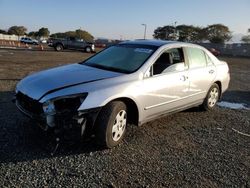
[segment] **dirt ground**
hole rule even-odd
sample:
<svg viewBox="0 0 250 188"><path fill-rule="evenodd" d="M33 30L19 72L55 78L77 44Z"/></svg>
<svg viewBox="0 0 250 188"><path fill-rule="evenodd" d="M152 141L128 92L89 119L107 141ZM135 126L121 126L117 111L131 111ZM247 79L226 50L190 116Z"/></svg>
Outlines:
<svg viewBox="0 0 250 188"><path fill-rule="evenodd" d="M217 107L211 112L202 112L195 108L182 112L164 117L139 127L129 127L124 143L112 150L104 150L95 145L92 140L60 146L56 155L51 157L49 147L47 147L50 143L43 132L35 128L35 124L18 112L15 106L11 101L16 83L26 75L49 68L70 63L79 62L91 55L81 52L64 52L17 50L8 50L0 49L0 183L0 187L38 187L42 186L55 187L69 186L94 187L214 187L250 187L250 136L239 134L234 129L250 135L250 110L234 110ZM230 68L231 80L229 89L223 96L222 101L245 103L250 108L250 58L222 57L220 59L228 62Z"/></svg>

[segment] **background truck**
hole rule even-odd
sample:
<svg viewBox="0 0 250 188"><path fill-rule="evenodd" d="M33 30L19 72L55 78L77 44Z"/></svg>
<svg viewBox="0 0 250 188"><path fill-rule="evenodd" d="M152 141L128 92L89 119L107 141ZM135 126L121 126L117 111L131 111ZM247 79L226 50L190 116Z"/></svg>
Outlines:
<svg viewBox="0 0 250 188"><path fill-rule="evenodd" d="M49 46L54 47L55 50L57 51L61 51L65 49L82 50L83 50L88 53L94 52L95 48L94 44L93 43L84 41L83 39L79 39L74 37L68 37L70 38L62 39L49 39L48 44Z"/></svg>

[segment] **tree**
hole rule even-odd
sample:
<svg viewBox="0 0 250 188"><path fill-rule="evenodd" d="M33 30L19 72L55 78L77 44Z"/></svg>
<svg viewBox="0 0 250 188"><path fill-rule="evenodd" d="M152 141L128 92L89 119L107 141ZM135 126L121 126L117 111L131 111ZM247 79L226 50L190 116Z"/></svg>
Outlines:
<svg viewBox="0 0 250 188"><path fill-rule="evenodd" d="M153 36L155 39L170 40L176 40L176 35L175 31L176 33L175 27L168 25L167 26L159 27L156 29L155 28Z"/></svg>
<svg viewBox="0 0 250 188"><path fill-rule="evenodd" d="M23 26L13 26L8 29L8 34L13 34L18 36L25 35L25 34L27 30L28 29Z"/></svg>
<svg viewBox="0 0 250 188"><path fill-rule="evenodd" d="M32 31L27 34L29 37L33 37L34 38L38 36L38 32L34 31Z"/></svg>
<svg viewBox="0 0 250 188"><path fill-rule="evenodd" d="M206 38L206 35L204 33L203 28L194 26L192 25L180 25L176 27L176 28L178 35L178 39L179 41L190 42L200 42Z"/></svg>
<svg viewBox="0 0 250 188"><path fill-rule="evenodd" d="M57 33L51 34L50 37L53 38L65 38L65 36L66 38L65 33L61 33L59 32Z"/></svg>
<svg viewBox="0 0 250 188"><path fill-rule="evenodd" d="M248 29L248 34L242 37L241 40L242 42L246 43L250 43L250 29Z"/></svg>
<svg viewBox="0 0 250 188"><path fill-rule="evenodd" d="M76 37L76 35L75 31L68 31L64 33L66 37Z"/></svg>
<svg viewBox="0 0 250 188"><path fill-rule="evenodd" d="M7 31L0 29L0 34L8 34Z"/></svg>
<svg viewBox="0 0 250 188"><path fill-rule="evenodd" d="M89 42L93 42L94 37L88 32L87 31L78 29L79 30L73 31L68 31L64 33L55 33L51 35L50 36L50 37L55 38L60 38L75 37L80 39L84 39L84 40Z"/></svg>
<svg viewBox="0 0 250 188"><path fill-rule="evenodd" d="M157 27L159 28L155 29L153 37L157 39L170 40L177 40L187 42L200 42L206 39L206 33L205 33L203 28L194 26L192 25L179 25L175 27L170 25L169 25L162 27Z"/></svg>
<svg viewBox="0 0 250 188"><path fill-rule="evenodd" d="M50 33L51 32L47 29L49 28L45 28L43 27L39 29L37 33L37 36L42 37L48 37Z"/></svg>
<svg viewBox="0 0 250 188"><path fill-rule="evenodd" d="M225 43L225 42L230 40L232 37L231 31L230 31L228 27L222 24L215 24L213 25L209 25L209 26L205 28L205 30L208 40L212 43Z"/></svg>
<svg viewBox="0 0 250 188"><path fill-rule="evenodd" d="M75 31L76 37L84 40L89 42L93 42L94 38L90 33L84 30L79 29Z"/></svg>

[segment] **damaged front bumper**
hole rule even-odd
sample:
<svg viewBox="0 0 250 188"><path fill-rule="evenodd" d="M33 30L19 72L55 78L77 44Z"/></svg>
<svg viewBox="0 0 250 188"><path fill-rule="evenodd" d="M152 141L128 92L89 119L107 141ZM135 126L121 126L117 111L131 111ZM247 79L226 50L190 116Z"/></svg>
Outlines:
<svg viewBox="0 0 250 188"><path fill-rule="evenodd" d="M53 129L55 133L60 134L69 134L73 131L74 133L78 134L78 136L82 137L93 134L93 129L95 121L99 112L101 108L95 108L82 111L70 112L69 111L63 112L56 112L53 114L47 114L43 113L39 114L36 114L27 110L20 104L18 100L14 99L13 100L19 110L26 116L36 121L40 128L41 128L45 131L47 131Z"/></svg>

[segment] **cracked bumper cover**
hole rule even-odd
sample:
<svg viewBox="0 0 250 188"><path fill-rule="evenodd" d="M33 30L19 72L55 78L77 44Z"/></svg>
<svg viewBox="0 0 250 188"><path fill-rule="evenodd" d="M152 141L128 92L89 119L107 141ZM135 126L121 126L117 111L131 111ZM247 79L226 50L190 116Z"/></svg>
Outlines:
<svg viewBox="0 0 250 188"><path fill-rule="evenodd" d="M93 127L98 114L101 108L100 107L86 110L82 111L73 112L61 113L56 113L53 115L46 115L43 113L39 115L26 110L19 104L17 100L14 99L13 101L16 105L19 110L20 111L26 116L36 121L42 129L46 131L47 130L53 128L58 129L62 129L66 130L74 128L81 127L85 122L87 126L86 128L91 130Z"/></svg>

